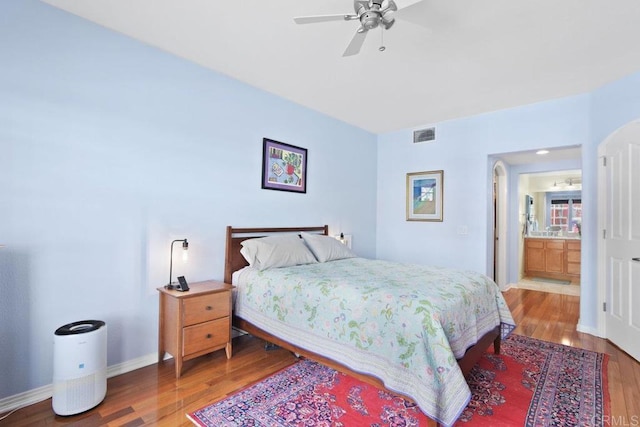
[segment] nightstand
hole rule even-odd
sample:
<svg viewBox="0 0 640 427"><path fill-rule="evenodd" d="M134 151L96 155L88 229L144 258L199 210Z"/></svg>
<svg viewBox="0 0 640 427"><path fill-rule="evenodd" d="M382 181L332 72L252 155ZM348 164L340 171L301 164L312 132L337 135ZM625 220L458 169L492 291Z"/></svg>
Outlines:
<svg viewBox="0 0 640 427"><path fill-rule="evenodd" d="M157 288L160 294L159 305L159 361L162 361L166 352L170 353L175 359L175 366L176 378L181 376L183 362L220 349L225 348L227 358L231 358L232 354L231 333L231 297L233 286L222 282L214 281L204 281L189 284L190 290L186 292Z"/></svg>

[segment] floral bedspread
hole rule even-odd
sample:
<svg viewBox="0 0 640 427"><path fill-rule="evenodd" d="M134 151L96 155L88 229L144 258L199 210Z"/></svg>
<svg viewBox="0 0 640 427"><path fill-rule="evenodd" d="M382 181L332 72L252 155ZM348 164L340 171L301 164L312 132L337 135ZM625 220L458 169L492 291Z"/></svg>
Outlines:
<svg viewBox="0 0 640 427"><path fill-rule="evenodd" d="M503 338L514 328L513 318L496 284L484 275L474 272L358 258L260 271L245 267L234 278L236 287L235 314L249 321L270 333L306 349L331 358L358 372L368 373L381 379L387 388L411 397L428 416L446 425L453 424L470 399L471 393L456 361L481 337L496 326L502 324Z"/></svg>

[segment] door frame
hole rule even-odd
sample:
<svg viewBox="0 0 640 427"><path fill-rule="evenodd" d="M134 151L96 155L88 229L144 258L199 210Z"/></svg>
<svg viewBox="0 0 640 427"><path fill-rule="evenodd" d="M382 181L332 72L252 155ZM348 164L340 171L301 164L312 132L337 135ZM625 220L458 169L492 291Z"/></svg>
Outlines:
<svg viewBox="0 0 640 427"><path fill-rule="evenodd" d="M507 251L508 204L508 177L507 170L503 162L499 160L494 164L493 171L492 188L494 205L493 212L493 223L495 227L493 231L493 249L494 280L499 286L500 290L506 290L508 284L507 271L507 267L509 259Z"/></svg>

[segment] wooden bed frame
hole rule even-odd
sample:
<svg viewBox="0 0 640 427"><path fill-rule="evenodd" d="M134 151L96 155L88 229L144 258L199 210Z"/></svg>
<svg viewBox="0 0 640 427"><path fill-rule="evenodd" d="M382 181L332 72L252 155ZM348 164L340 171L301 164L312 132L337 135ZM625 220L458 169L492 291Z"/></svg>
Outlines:
<svg viewBox="0 0 640 427"><path fill-rule="evenodd" d="M226 250L224 279L225 283L231 283L233 272L249 265L240 253L241 242L247 239L277 234L307 232L328 235L328 225L323 226L276 228L235 228L228 225L226 233ZM316 353L312 352L274 336L255 325L233 314L233 326L263 340L277 345L299 355L319 362L336 370L352 376L380 388L386 388L381 380L373 376L356 372L333 360ZM493 341L495 354L499 354L501 341L500 324L486 334L473 346L468 349L462 358L457 361L464 375L466 376ZM437 425L436 421L430 420L429 425ZM410 401L409 397L403 396Z"/></svg>

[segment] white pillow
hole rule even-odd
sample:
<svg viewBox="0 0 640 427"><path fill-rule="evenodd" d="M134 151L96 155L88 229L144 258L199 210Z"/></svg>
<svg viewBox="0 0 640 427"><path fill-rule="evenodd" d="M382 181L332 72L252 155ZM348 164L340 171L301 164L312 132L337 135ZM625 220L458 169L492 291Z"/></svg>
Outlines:
<svg viewBox="0 0 640 427"><path fill-rule="evenodd" d="M323 235L311 234L303 232L301 234L304 241L309 247L319 262L323 262L356 257L357 255L351 251L348 247L333 237Z"/></svg>
<svg viewBox="0 0 640 427"><path fill-rule="evenodd" d="M316 259L298 235L290 234L292 235L271 236L260 238L248 239L241 242L242 247L240 252L247 261L251 267L261 270L272 268L283 267L305 264L316 263Z"/></svg>

